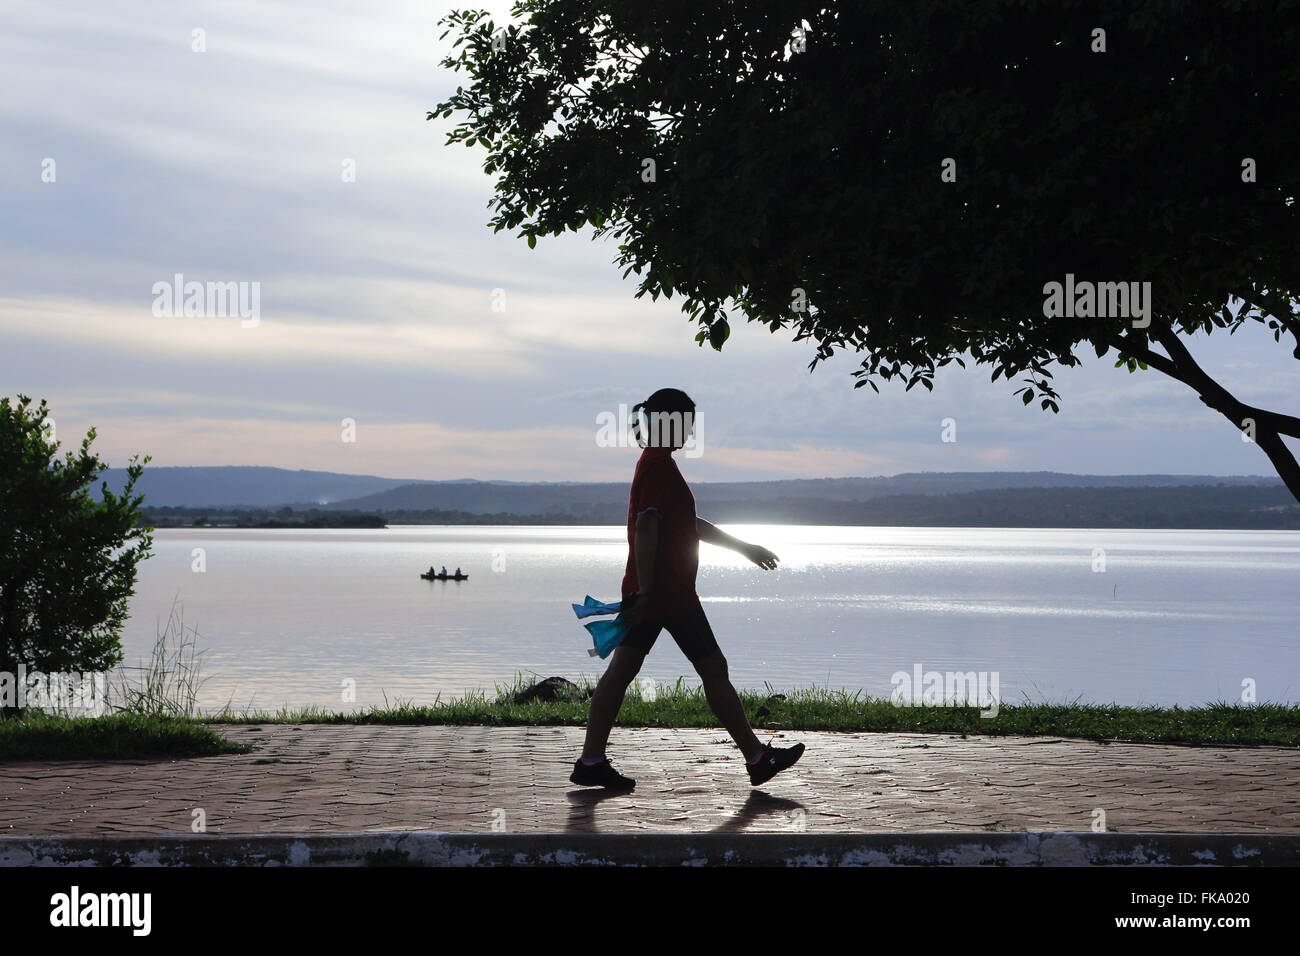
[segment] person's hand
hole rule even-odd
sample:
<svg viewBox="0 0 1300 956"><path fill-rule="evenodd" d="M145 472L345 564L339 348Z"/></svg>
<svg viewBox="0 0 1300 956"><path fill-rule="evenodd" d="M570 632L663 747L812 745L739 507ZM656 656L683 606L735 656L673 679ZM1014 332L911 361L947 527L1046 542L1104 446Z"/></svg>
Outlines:
<svg viewBox="0 0 1300 956"><path fill-rule="evenodd" d="M636 626L644 621L652 591L634 593L625 603L621 616L624 622L631 626Z"/></svg>
<svg viewBox="0 0 1300 956"><path fill-rule="evenodd" d="M776 568L780 560L772 551L757 545L749 545L744 554L749 560L764 570L772 570Z"/></svg>

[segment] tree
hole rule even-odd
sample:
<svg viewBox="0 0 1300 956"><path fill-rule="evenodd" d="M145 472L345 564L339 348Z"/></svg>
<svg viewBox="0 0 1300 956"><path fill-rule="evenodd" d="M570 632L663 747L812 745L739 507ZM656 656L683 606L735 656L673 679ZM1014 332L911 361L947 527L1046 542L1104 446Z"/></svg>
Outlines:
<svg viewBox="0 0 1300 956"><path fill-rule="evenodd" d="M90 428L76 455L70 450L60 459L45 401L33 409L30 398L20 395L16 404L0 397L0 671L16 676L21 663L29 673L105 672L121 661L120 631L126 620L139 562L151 555L152 529L139 526L139 506L144 497L133 492L148 459L131 458L122 494L113 494L103 482L99 501L87 490L108 465L89 451L97 432Z"/></svg>
<svg viewBox="0 0 1300 956"><path fill-rule="evenodd" d="M1300 417L1254 406L1206 374L1183 339L1261 322L1300 359L1297 291L1300 67L1294 54L1300 35L1298 0L1246 5L1235 0L1139 0L1125 3L929 0L800 3L759 0L651 4L614 0L523 0L503 27L479 11L453 11L443 22L456 39L444 63L472 80L430 111L429 119L458 117L447 142L486 147L485 171L496 176L490 225L535 239L585 227L618 240L617 264L640 276L636 296L678 295L700 329L695 339L721 349L735 314L816 345L810 368L841 350L862 355L856 387L894 378L931 389L935 369L953 362L991 367L993 380L1019 378L1021 400L1058 412L1052 368L1080 364L1079 354L1117 352L1117 367L1155 371L1178 380L1255 441L1299 500L1300 467L1284 439L1300 437ZM1099 295L1057 308L1049 289L1069 276ZM1121 296L1149 291L1147 315Z"/></svg>

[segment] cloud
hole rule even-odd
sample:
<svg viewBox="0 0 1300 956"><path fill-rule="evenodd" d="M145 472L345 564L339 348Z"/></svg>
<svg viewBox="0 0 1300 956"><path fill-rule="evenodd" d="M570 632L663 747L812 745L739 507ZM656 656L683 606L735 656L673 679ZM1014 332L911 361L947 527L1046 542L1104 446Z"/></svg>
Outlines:
<svg viewBox="0 0 1300 956"><path fill-rule="evenodd" d="M1267 461L1184 387L1150 372L1128 376L1103 358L1057 375L1065 400L1059 417L1024 407L984 369L943 369L932 394L882 384L882 395L852 388L853 356L837 358L809 376L810 347L739 322L722 354L698 347L676 301L638 299L613 264L616 245L575 234L527 245L487 227L493 182L481 172L482 149L443 146L449 122L425 122L425 112L464 80L437 64L451 49L435 22L452 4L184 0L141 10L128 0L9 1L0 12L0 123L7 133L0 169L7 199L0 231L0 376L5 388L51 399L60 428L94 424L114 456L146 449L167 464L259 464L408 476L625 480L629 455L594 448L594 416L668 384L687 389L708 416L707 455L689 465L693 477L714 480L1006 467L1102 472L1270 473ZM1289 353L1249 326L1235 337L1197 338L1192 351L1243 399L1294 412L1295 380ZM253 330L232 319L158 319L151 314L152 285L179 272L194 280L260 282L263 319ZM364 442L340 449L336 424L348 415L363 424ZM958 420L958 442L940 443L940 420ZM57 181L40 179L45 158L57 160ZM194 29L205 30L206 53L191 50ZM343 180L343 160L355 160L355 182ZM491 13L501 23L511 4L494 2ZM504 293L505 311L492 311L497 289Z"/></svg>
<svg viewBox="0 0 1300 956"><path fill-rule="evenodd" d="M12 334L32 339L57 340L62 347L87 351L118 350L151 355L159 362L197 356L242 367L320 366L345 361L380 366L411 366L432 371L442 368L462 374L496 377L532 373L536 367L525 346L514 342L504 331L474 324L461 326L434 320L389 322L378 335L374 324L353 320L327 321L265 309L255 327L244 327L239 316L215 317L155 316L151 310L152 299L135 307L71 300L0 299L0 322Z"/></svg>

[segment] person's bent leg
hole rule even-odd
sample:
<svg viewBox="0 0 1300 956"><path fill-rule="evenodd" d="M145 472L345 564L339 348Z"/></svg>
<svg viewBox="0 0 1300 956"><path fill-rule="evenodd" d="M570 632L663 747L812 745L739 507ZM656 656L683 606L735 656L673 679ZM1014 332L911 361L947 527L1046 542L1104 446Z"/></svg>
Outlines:
<svg viewBox="0 0 1300 956"><path fill-rule="evenodd" d="M706 698L713 712L723 724L747 760L755 758L762 748L749 723L738 695L729 678L727 662L721 650L717 650L693 662L701 679Z"/></svg>
<svg viewBox="0 0 1300 956"><path fill-rule="evenodd" d="M716 653L701 658L694 664L703 681L707 699L713 711L724 724L744 756L751 785L759 786L795 764L805 752L802 742L786 748L761 745L749 725L738 696L727 674L727 664L719 649Z"/></svg>
<svg viewBox="0 0 1300 956"><path fill-rule="evenodd" d="M587 760L596 760L604 756L610 732L624 699L627 688L639 672L646 655L644 650L624 644L617 647L610 663L598 683L591 700L585 740L582 757Z"/></svg>

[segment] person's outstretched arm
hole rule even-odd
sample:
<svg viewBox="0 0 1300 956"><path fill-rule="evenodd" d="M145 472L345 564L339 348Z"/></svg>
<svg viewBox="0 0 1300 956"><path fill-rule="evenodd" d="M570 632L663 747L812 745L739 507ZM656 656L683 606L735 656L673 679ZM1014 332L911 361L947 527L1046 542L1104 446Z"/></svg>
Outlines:
<svg viewBox="0 0 1300 956"><path fill-rule="evenodd" d="M723 531L705 519L697 516L697 530L701 541L723 547L741 554L760 567L766 570L776 569L779 559L775 554L767 549L755 544L745 542Z"/></svg>

